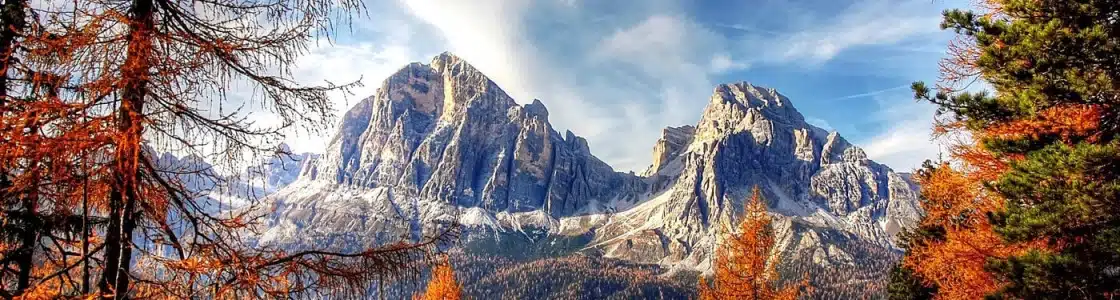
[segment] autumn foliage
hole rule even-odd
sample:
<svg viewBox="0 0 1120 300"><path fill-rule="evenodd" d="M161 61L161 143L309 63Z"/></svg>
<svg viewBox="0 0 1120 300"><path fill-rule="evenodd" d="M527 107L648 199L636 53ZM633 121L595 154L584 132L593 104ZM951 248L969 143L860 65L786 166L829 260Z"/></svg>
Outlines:
<svg viewBox="0 0 1120 300"><path fill-rule="evenodd" d="M895 299L949 299L1008 298L1056 299L1080 298L1105 299L1120 295L1120 231L1120 113L1120 67L1120 30L1114 17L1120 13L1120 4L1115 1L1075 1L1057 0L1025 1L983 0L978 11L952 10L945 12L942 27L956 31L960 37L950 45L948 58L942 62L943 81L934 90L921 83L914 83L916 98L939 106L935 132L952 140L948 160L936 163L929 162L916 174L926 215L919 226L906 235L908 252L900 269L892 273L891 297ZM966 91L968 83L981 80L989 84L996 93Z"/></svg>
<svg viewBox="0 0 1120 300"><path fill-rule="evenodd" d="M359 292L402 276L414 276L454 233L454 226L436 226L427 237L365 249L289 249L250 242L264 212L252 196L249 205L236 209L208 195L225 187L229 178L203 164L160 164L157 150L204 158L215 165L236 171L244 161L275 154L271 141L281 140L290 127L318 131L331 122L329 91L345 91L356 83L303 86L290 79L290 66L321 34L362 7L358 1L293 0L289 1L217 0L188 1L144 0L36 1L6 0L0 8L0 107L0 297L38 299L80 297L105 298L291 298ZM275 125L252 123L249 110L274 116ZM256 91L246 96L233 93L238 86ZM197 182L212 182L214 187L199 190Z"/></svg>
<svg viewBox="0 0 1120 300"><path fill-rule="evenodd" d="M417 300L456 300L461 299L462 288L456 279L453 268L451 266L449 261L445 258L442 263L435 266L432 270L432 277L428 283L426 289L420 294L413 297Z"/></svg>
<svg viewBox="0 0 1120 300"><path fill-rule="evenodd" d="M759 189L755 187L745 207L742 219L735 232L723 238L717 246L715 260L713 261L714 277L710 285L704 277L699 278L699 299L796 299L801 289L807 288L807 282L783 286L778 286L779 276L776 270L776 263L770 259L775 242L775 238L766 204L762 201Z"/></svg>

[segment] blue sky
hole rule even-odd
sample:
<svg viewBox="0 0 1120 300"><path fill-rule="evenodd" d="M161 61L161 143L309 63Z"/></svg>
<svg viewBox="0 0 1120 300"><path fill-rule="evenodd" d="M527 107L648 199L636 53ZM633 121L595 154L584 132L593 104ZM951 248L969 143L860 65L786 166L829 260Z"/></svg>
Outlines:
<svg viewBox="0 0 1120 300"><path fill-rule="evenodd" d="M383 78L410 61L426 62L442 51L452 51L482 70L522 104L540 98L550 110L550 120L559 132L568 129L588 138L594 153L620 171L644 169L650 162L651 149L662 128L696 123L717 83L744 81L780 90L815 125L836 131L864 149L872 158L899 170L909 170L939 153L939 145L928 138L934 107L913 101L907 85L914 80L936 81L938 60L952 34L938 29L942 9L967 6L967 1L899 0L836 1L826 0L705 1L645 0L634 1L546 0L537 1L519 0L367 0L365 15L354 20L351 27L334 33L334 43L319 43L295 67L296 79L309 83L361 79L366 85L347 99L338 95L335 107L341 111L375 90ZM294 135L287 140L296 151L322 151L330 133L321 135Z"/></svg>

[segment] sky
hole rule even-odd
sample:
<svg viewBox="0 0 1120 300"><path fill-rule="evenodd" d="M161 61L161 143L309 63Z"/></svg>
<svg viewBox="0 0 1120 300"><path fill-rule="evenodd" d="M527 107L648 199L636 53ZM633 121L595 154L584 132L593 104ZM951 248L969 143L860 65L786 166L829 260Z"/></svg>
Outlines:
<svg viewBox="0 0 1120 300"><path fill-rule="evenodd" d="M588 139L592 152L619 171L641 171L651 163L651 149L664 127L697 123L716 84L744 81L779 90L813 125L837 132L866 151L870 158L900 171L908 171L943 152L939 143L929 139L934 106L914 101L908 85L914 81L937 81L937 63L953 33L939 30L940 14L945 8L967 8L967 0L772 0L750 1L621 0L600 1L582 0L365 0L365 11L332 33L332 42L319 41L295 66L294 77L303 83L344 82L360 79L365 84L349 96L335 95L335 108L340 114L360 99L372 94L384 78L411 61L429 62L436 54L449 50L482 71L521 104L540 99L548 108L550 121L558 131L569 130ZM320 134L292 134L286 141L295 151L322 152L334 131L328 130Z"/></svg>

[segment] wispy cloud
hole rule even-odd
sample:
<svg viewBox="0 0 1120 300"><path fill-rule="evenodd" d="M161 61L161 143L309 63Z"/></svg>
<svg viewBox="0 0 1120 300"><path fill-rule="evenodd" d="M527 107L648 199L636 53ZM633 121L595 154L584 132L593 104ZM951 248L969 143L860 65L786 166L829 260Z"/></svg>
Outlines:
<svg viewBox="0 0 1120 300"><path fill-rule="evenodd" d="M760 40L774 45L761 59L773 62L795 62L807 64L821 63L832 59L844 51L853 48L871 46L891 45L906 40L939 32L940 15L928 13L937 9L928 1L904 1L870 0L855 2L842 11L824 17L823 21L809 23L788 33L765 31L739 25L729 26L737 29L763 32L767 35ZM758 39L748 43L759 43Z"/></svg>
<svg viewBox="0 0 1120 300"><path fill-rule="evenodd" d="M808 116L805 117L806 122L810 124L811 125L818 127L827 131L833 131L834 129L831 124L827 121L819 118Z"/></svg>
<svg viewBox="0 0 1120 300"><path fill-rule="evenodd" d="M320 82L324 79L363 77L367 85L357 96L370 95L383 77L410 61L425 61L442 50L452 51L483 71L519 102L526 103L537 97L548 106L552 123L560 130L568 129L588 138L595 154L619 170L640 170L650 162L650 150L662 127L694 123L699 117L716 82L740 80L797 82L800 78L776 78L785 75L750 73L759 68L796 68L807 65L824 65L856 50L877 49L926 49L904 42L924 39L937 30L938 9L927 0L866 0L838 6L831 2L825 10L812 3L781 3L780 7L802 5L796 9L782 12L758 11L757 16L774 15L774 19L735 16L719 17L704 11L717 7L741 7L741 3L716 3L701 9L688 0L622 0L616 1L532 0L368 0L378 7L379 13L404 24L376 21L358 28L376 33L355 33L352 41L311 51L297 72L301 81ZM874 157L907 166L915 164L901 157L928 154L908 147L923 144L916 134L925 123L894 123L907 118L875 120L877 130L853 133ZM800 89L820 91L815 99L828 99L829 92L856 76L846 69L821 69L819 73L837 77L835 85L792 85ZM839 97L831 100L881 97L901 93L905 85ZM296 150L315 150L321 138L293 137ZM850 128L853 120L813 119L812 123L822 127ZM849 115L888 115L886 105L877 112L844 106L835 109L851 110ZM908 81L924 75L899 74ZM350 103L339 102L339 112ZM803 99L793 99L802 108ZM394 33L400 25L404 33Z"/></svg>
<svg viewBox="0 0 1120 300"><path fill-rule="evenodd" d="M884 89L855 94L838 97L829 100L831 101L850 99L870 97L878 95L885 93L907 89L911 85L901 85Z"/></svg>
<svg viewBox="0 0 1120 300"><path fill-rule="evenodd" d="M872 96L880 109L869 117L881 125L884 129L877 134L859 139L857 143L861 145L869 157L877 161L888 165L897 171L908 172L918 168L924 160L936 158L943 153L944 149L943 141L933 139L932 128L934 112L936 108L931 104L923 102L907 101L908 93L902 92L887 93L885 92Z"/></svg>

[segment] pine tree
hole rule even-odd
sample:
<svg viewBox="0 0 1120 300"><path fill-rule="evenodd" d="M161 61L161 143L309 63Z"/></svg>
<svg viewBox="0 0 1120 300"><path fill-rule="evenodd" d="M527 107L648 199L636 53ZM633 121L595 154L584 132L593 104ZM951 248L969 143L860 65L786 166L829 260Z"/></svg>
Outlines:
<svg viewBox="0 0 1120 300"><path fill-rule="evenodd" d="M722 239L717 248L713 266L715 274L710 287L702 277L698 283L700 299L796 299L801 289L807 286L807 282L781 287L777 283L780 278L776 269L776 263L770 260L775 241L771 218L761 197L759 188L755 187L750 198L746 204L742 219L736 231Z"/></svg>
<svg viewBox="0 0 1120 300"><path fill-rule="evenodd" d="M980 11L946 10L942 27L959 33L959 39L950 44L948 59L942 62L943 80L935 91L920 82L914 85L916 98L938 105L938 133L968 136L952 148L951 161L928 166L921 177L923 206L928 212L910 242L904 264L927 287L936 289L937 297L947 299L988 297L1045 299L1110 298L1120 293L1120 198L1120 64L1120 2L1108 0L1044 0L1034 1L986 0ZM975 79L989 83L995 93L962 91Z"/></svg>

